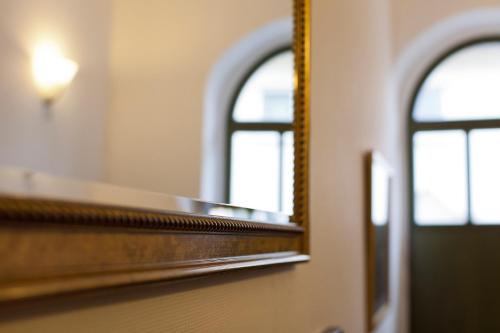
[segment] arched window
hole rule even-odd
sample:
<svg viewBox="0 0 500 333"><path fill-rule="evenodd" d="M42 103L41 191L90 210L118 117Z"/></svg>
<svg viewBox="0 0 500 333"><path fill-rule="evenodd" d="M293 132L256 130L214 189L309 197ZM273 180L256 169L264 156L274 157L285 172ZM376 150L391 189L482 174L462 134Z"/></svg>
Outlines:
<svg viewBox="0 0 500 333"><path fill-rule="evenodd" d="M235 92L230 108L227 130L226 183L226 194L229 204L246 206L263 210L280 211L292 215L293 205L293 134L292 130L293 112L293 52L287 47L275 51L265 57L251 69Z"/></svg>
<svg viewBox="0 0 500 333"><path fill-rule="evenodd" d="M413 100L410 121L412 212L414 222L418 225L433 225L500 224L500 205L498 201L500 197L500 40L489 39L466 44L456 48L438 60L426 74L417 89Z"/></svg>

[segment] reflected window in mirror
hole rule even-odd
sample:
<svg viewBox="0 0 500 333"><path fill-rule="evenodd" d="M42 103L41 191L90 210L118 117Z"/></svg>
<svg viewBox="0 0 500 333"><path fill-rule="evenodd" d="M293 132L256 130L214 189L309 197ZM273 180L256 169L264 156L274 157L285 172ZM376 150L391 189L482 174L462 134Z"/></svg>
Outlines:
<svg viewBox="0 0 500 333"><path fill-rule="evenodd" d="M249 72L235 91L228 118L227 145L227 157L226 193L229 204L249 207L271 211L280 211L290 215L293 213L293 56L292 50L288 47L276 50L257 63Z"/></svg>

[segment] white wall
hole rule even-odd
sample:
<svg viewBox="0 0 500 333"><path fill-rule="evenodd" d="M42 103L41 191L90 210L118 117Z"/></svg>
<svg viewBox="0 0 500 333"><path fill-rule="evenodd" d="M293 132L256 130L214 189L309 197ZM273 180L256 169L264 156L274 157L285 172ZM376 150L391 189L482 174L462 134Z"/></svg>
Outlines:
<svg viewBox="0 0 500 333"><path fill-rule="evenodd" d="M365 283L365 214L366 204L363 200L366 187L363 177L363 165L365 154L372 149L380 151L395 170L395 191L400 188L401 157L398 153L398 113L391 105L391 78L390 74L391 58L391 42L390 9L386 1L365 2L361 1L339 3L314 1L317 16L313 16L313 46L312 107L313 111L312 142L312 190L313 235L318 232L317 239L313 238L313 258L332 265L332 271L323 272L324 279L332 278L330 295L343 301L334 302L330 308L325 308L334 322L341 323L348 332L362 332L366 330ZM379 332L405 332L405 322L399 320L400 309L404 308L404 294L401 289L401 233L402 215L400 194L394 195L391 232L391 308Z"/></svg>
<svg viewBox="0 0 500 333"><path fill-rule="evenodd" d="M149 0L145 1L131 0L114 0L111 39L111 65L112 87L109 130L107 179L111 182L134 187L192 197L199 197L202 149L202 126L205 88L211 69L225 52L253 31L271 22L292 16L292 3L288 0L209 0Z"/></svg>
<svg viewBox="0 0 500 333"><path fill-rule="evenodd" d="M107 90L109 2L100 0L79 1L75 0L62 1L52 0L1 0L0 6L0 164L27 168L82 179L103 179L105 138L104 134L108 99ZM80 70L71 86L61 100L57 101L51 110L44 109L36 91L31 74L31 57L35 43L48 38L59 44L67 56L77 61L80 66Z"/></svg>

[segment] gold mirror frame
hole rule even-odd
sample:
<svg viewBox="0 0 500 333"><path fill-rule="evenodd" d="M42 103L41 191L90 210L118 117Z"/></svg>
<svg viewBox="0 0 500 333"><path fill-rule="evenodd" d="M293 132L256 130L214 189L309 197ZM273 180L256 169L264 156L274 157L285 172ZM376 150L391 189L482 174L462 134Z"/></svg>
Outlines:
<svg viewBox="0 0 500 333"><path fill-rule="evenodd" d="M294 0L295 109L294 114L295 161L294 168L294 212L291 223L276 223L248 218L228 217L180 211L171 211L131 205L110 205L74 200L61 200L53 198L14 194L0 194L0 301L6 301L93 289L171 280L230 270L269 265L309 261L308 177L309 133L309 95L310 0ZM199 206L206 203L193 202Z"/></svg>

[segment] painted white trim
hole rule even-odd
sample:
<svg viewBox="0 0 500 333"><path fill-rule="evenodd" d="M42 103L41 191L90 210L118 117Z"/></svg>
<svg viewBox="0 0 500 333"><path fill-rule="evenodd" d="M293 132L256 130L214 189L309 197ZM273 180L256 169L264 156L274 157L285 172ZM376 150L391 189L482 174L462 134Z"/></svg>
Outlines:
<svg viewBox="0 0 500 333"><path fill-rule="evenodd" d="M395 87L397 88L398 104L399 109L405 113L404 119L407 119L412 95L419 81L434 61L447 52L458 45L473 39L477 39L489 36L500 36L500 8L497 7L493 8L484 8L463 13L441 21L428 29L417 37L403 51L397 59L395 66Z"/></svg>
<svg viewBox="0 0 500 333"><path fill-rule="evenodd" d="M268 54L275 50L292 44L293 23L291 18L285 18L273 22L249 34L225 53L212 68L205 87L203 124L202 147L201 187L200 196L203 200L218 202L224 202L225 174L225 158L227 117L232 97L239 84L254 65L258 61Z"/></svg>

